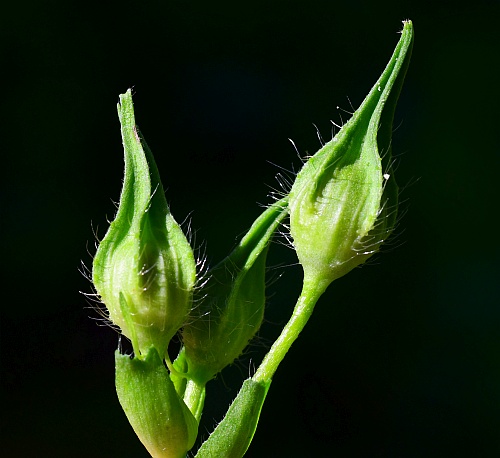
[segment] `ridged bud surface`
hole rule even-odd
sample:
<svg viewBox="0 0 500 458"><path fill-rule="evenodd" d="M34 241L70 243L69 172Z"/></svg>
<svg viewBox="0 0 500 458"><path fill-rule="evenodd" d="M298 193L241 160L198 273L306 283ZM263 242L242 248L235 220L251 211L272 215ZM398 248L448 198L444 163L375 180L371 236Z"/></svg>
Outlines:
<svg viewBox="0 0 500 458"><path fill-rule="evenodd" d="M132 340L135 350L146 351L153 345L163 358L172 337L183 324L192 306L192 294L196 278L196 266L192 249L183 232L170 213L153 156L136 127L130 89L126 94L120 96L118 108L125 154L125 177L117 215L99 246L93 264L93 283L109 313L109 319L120 328L123 334Z"/></svg>

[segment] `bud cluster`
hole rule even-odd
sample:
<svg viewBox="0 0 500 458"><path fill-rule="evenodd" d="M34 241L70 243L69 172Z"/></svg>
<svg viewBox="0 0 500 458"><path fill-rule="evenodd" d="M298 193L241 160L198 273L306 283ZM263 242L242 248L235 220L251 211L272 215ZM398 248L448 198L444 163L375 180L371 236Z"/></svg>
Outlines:
<svg viewBox="0 0 500 458"><path fill-rule="evenodd" d="M96 291L107 308L111 322L132 342L134 358L116 352L116 386L119 400L135 432L154 458L184 458L195 442L205 397L205 385L242 354L259 329L264 318L267 254L271 238L286 216L290 217L289 227L293 245L304 272L303 288L290 319L253 376L244 382L241 390L216 430L200 448L196 458L230 457L239 458L245 453L252 439L267 392L276 369L307 322L317 301L330 283L364 262L377 251L393 231L397 215L398 190L392 169L391 138L395 107L409 62L413 40L413 25L408 20L404 25L401 38L388 65L360 107L332 140L311 157L296 177L289 194L265 210L230 254L208 272L208 281L197 287L197 267L190 243L170 212L154 158L135 123L131 90L121 96L118 107L125 157L125 176L117 213L95 255L92 276ZM169 344L176 333L181 337L182 346L173 364L169 355ZM196 288L200 293L194 302Z"/></svg>

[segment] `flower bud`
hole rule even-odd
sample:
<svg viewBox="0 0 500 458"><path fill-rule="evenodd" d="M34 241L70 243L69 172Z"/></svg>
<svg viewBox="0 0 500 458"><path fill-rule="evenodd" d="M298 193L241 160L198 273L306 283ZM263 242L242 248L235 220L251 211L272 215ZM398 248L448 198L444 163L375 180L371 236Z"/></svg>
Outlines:
<svg viewBox="0 0 500 458"><path fill-rule="evenodd" d="M196 439L198 426L197 422L182 399L178 395L170 378L168 372L154 347L151 347L144 357L131 359L128 355L121 355L118 350L115 355L116 377L116 387L119 400L135 432L153 458L184 458L188 450L192 448Z"/></svg>
<svg viewBox="0 0 500 458"><path fill-rule="evenodd" d="M153 345L163 358L172 337L182 325L191 308L193 290L196 278L196 267L193 252L183 232L170 213L156 166L152 154L136 128L131 94L130 90L120 97L118 108L125 155L125 177L117 215L99 246L93 264L93 283L109 313L109 319L120 328L123 334L132 340L135 352L145 352Z"/></svg>
<svg viewBox="0 0 500 458"><path fill-rule="evenodd" d="M287 213L287 199L283 199L267 209L254 223L248 232L231 254L209 272L209 280L200 293L206 295L199 306L193 310L193 314L189 323L184 326L182 333L185 352L183 357L187 363L188 376L202 385L240 356L243 351L260 327L263 318L265 301L265 280L267 251L270 238Z"/></svg>
<svg viewBox="0 0 500 458"><path fill-rule="evenodd" d="M389 236L394 226L397 212L397 188L391 168L391 135L395 107L409 62L413 40L413 26L408 20L404 25L401 38L388 65L360 107L331 141L324 145L304 166L297 176L289 196L290 218L290 230L299 260L304 270L304 280L319 283L325 288L333 281L367 260Z"/></svg>

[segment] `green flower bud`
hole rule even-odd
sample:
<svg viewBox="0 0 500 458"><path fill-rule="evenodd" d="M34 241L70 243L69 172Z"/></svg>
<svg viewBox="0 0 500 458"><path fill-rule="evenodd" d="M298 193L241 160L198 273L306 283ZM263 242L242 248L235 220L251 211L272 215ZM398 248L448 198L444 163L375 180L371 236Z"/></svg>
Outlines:
<svg viewBox="0 0 500 458"><path fill-rule="evenodd" d="M248 232L231 254L209 272L209 280L200 293L205 296L199 306L194 309L190 322L184 326L182 335L185 350L182 355L187 363L188 376L202 385L240 356L243 351L260 327L263 317L265 301L265 279L267 250L270 238L287 213L287 200L283 199L270 207L256 220Z"/></svg>
<svg viewBox="0 0 500 458"><path fill-rule="evenodd" d="M109 319L120 328L123 334L132 340L135 352L145 352L153 345L163 358L169 342L183 324L192 306L192 294L196 278L196 267L193 252L183 232L170 213L153 156L140 134L135 124L131 90L121 96L118 109L125 155L125 176L117 215L99 246L93 264L93 284L109 312Z"/></svg>
<svg viewBox="0 0 500 458"><path fill-rule="evenodd" d="M153 458L184 458L188 450L192 448L197 437L198 423L183 401L177 394L168 372L154 347L151 347L144 357L131 359L128 355L121 355L118 350L115 355L116 375L116 387L119 400L135 432Z"/></svg>
<svg viewBox="0 0 500 458"><path fill-rule="evenodd" d="M411 21L405 21L401 38L388 65L360 107L331 141L324 145L304 166L296 178L289 196L290 218L290 230L299 260L304 268L304 282L321 283L323 288L367 260L391 234L397 214L397 188L391 168L391 135L395 108L409 62L413 40L413 29Z"/></svg>

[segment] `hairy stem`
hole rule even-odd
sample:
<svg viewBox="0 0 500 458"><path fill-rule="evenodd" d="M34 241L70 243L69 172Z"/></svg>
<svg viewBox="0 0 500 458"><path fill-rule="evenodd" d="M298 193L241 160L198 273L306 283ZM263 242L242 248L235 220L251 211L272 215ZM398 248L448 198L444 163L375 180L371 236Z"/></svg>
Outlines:
<svg viewBox="0 0 500 458"><path fill-rule="evenodd" d="M293 343L298 337L300 333L308 321L314 309L316 303L327 287L329 283L310 280L305 279L301 293L298 299L291 317L278 338L274 343L254 375L253 380L259 382L264 382L271 379Z"/></svg>

